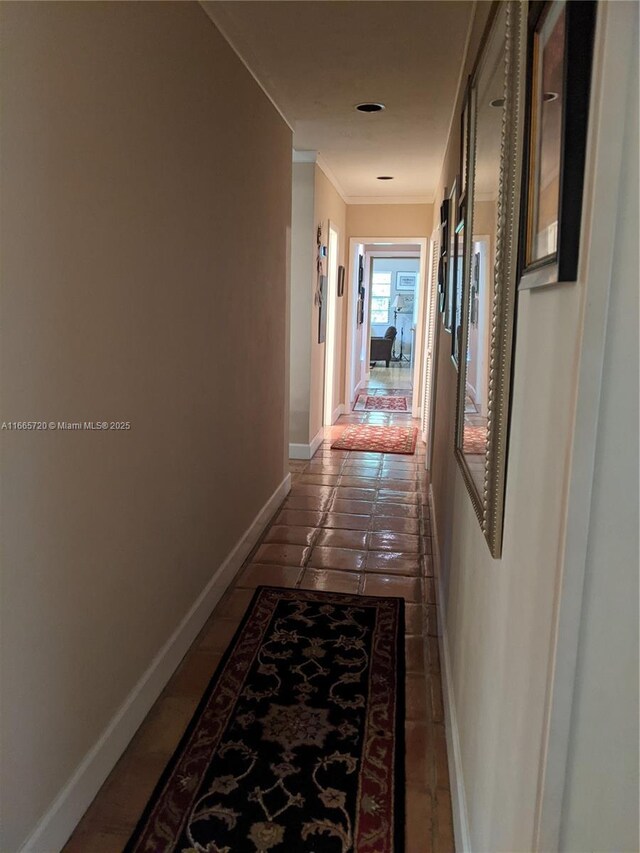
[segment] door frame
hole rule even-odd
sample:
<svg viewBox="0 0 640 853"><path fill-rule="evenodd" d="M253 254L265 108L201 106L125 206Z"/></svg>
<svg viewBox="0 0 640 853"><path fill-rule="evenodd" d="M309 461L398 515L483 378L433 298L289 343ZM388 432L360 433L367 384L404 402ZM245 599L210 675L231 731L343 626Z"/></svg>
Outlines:
<svg viewBox="0 0 640 853"><path fill-rule="evenodd" d="M357 259L360 249L363 254L384 256L385 253L397 256L399 250L393 251L393 246L413 244L419 248L419 265L416 324L414 347L414 359L412 371L412 417L416 418L420 416L421 404L421 376L424 323L426 279L428 252L430 239L426 237L418 237L354 236L349 239L349 274L347 288L348 305L347 318L347 340L345 364L345 402L350 412L366 374L362 369L362 365L368 366L368 360L362 358L362 349L359 354L353 353L357 338L356 319L357 287ZM365 311L365 321L363 331L368 329L367 311ZM380 251L366 248L377 243ZM365 258L365 282L367 277L367 264ZM361 371L356 371L359 362Z"/></svg>
<svg viewBox="0 0 640 853"><path fill-rule="evenodd" d="M324 358L323 404L322 422L323 426L332 426L340 413L340 405L334 410L333 403L336 375L336 361L337 291L337 284L338 268L340 257L340 231L332 220L328 220L327 255L327 280L326 301L327 321ZM335 234L335 250L332 252L332 234Z"/></svg>

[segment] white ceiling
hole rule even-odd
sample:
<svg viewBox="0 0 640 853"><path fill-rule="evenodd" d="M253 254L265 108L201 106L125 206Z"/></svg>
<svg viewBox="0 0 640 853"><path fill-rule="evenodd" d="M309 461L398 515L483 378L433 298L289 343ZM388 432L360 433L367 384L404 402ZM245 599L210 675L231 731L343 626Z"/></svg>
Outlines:
<svg viewBox="0 0 640 853"><path fill-rule="evenodd" d="M347 202L386 201L432 201L440 174L473 7L471 0L330 0L204 0L205 9L293 128L295 149L317 151ZM386 111L367 115L354 110L355 104L367 101L384 102ZM394 175L394 181L377 181L377 175Z"/></svg>

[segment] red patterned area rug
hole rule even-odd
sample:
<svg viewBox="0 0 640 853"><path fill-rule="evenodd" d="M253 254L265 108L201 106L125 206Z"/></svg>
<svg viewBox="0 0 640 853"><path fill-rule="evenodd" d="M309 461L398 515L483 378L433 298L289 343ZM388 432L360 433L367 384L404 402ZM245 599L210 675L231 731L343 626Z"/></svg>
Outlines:
<svg viewBox="0 0 640 853"><path fill-rule="evenodd" d="M335 442L330 447L338 449L414 455L417 435L417 428L413 427L381 426L362 425L349 425Z"/></svg>
<svg viewBox="0 0 640 853"><path fill-rule="evenodd" d="M162 776L124 853L204 853L288 851L299 853L404 853L404 600L292 589L259 587L177 749Z"/></svg>
<svg viewBox="0 0 640 853"><path fill-rule="evenodd" d="M374 395L360 394L354 406L354 411L381 411L408 412L410 407L408 396L378 395Z"/></svg>
<svg viewBox="0 0 640 853"><path fill-rule="evenodd" d="M472 455L486 455L486 449L487 429L483 426L471 426L464 424L464 435L463 452Z"/></svg>

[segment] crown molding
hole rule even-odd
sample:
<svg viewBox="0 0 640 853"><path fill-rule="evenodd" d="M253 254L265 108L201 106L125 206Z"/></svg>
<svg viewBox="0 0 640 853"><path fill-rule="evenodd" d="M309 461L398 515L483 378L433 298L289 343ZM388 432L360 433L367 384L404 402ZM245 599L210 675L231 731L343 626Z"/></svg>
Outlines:
<svg viewBox="0 0 640 853"><path fill-rule="evenodd" d="M323 172L345 204L349 203L347 198L337 178L320 153L318 153L316 161L317 165Z"/></svg>
<svg viewBox="0 0 640 853"><path fill-rule="evenodd" d="M348 196L345 200L347 204L354 205L393 205L410 204L415 205L434 204L434 196Z"/></svg>

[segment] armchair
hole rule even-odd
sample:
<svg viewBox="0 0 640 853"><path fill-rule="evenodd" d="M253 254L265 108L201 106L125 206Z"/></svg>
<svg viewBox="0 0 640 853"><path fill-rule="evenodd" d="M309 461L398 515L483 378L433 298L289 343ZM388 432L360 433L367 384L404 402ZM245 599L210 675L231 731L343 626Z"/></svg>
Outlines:
<svg viewBox="0 0 640 853"><path fill-rule="evenodd" d="M397 330L395 326L389 326L386 331L383 337L371 337L370 348L370 361L372 365L379 361L385 361L386 367L389 367L392 355L392 351L395 339L397 334Z"/></svg>

